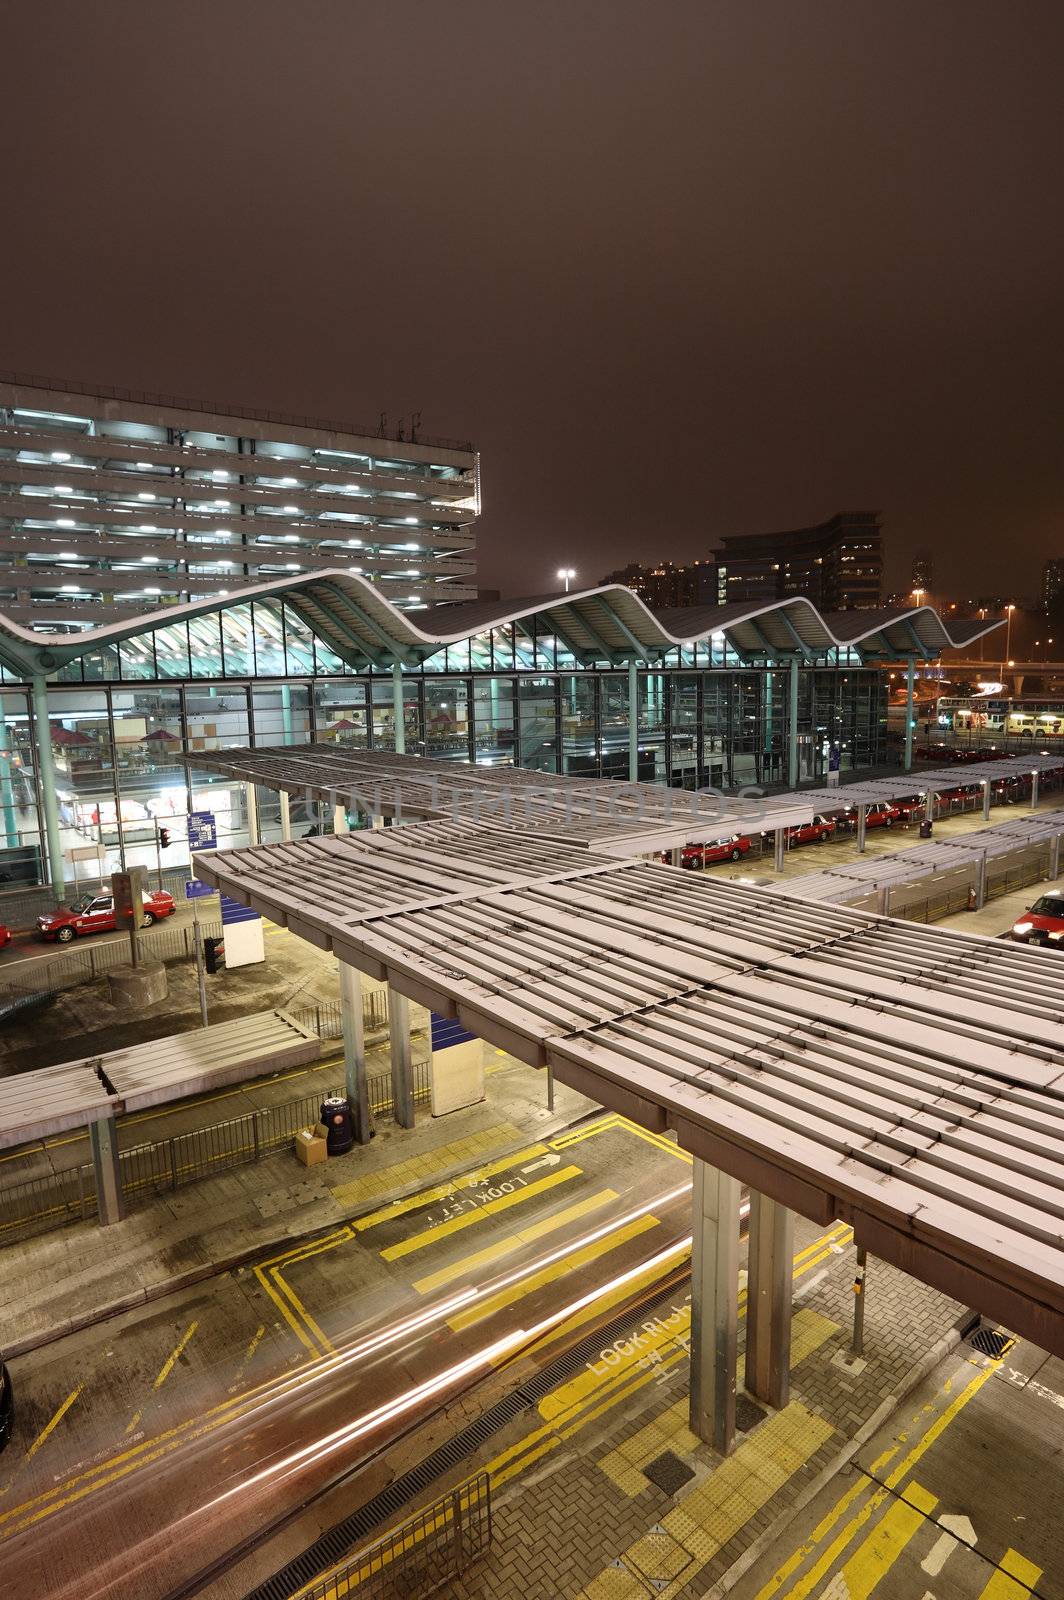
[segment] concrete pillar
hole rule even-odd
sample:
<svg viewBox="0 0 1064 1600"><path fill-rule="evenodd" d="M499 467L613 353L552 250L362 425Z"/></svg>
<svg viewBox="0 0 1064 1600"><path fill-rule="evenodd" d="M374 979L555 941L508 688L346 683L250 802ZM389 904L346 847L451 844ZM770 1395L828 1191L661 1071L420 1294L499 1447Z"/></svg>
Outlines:
<svg viewBox="0 0 1064 1600"><path fill-rule="evenodd" d="M1031 802L1031 809L1036 811L1039 801L1039 773L1033 770L1032 775Z"/></svg>
<svg viewBox="0 0 1064 1600"><path fill-rule="evenodd" d="M693 1164L692 1216L693 1232L691 1273L692 1299L690 1389L690 1430L722 1454L728 1454L734 1441L737 1346L739 1221L740 1182L695 1157Z"/></svg>
<svg viewBox="0 0 1064 1600"><path fill-rule="evenodd" d="M61 901L65 891L64 868L57 793L55 765L48 718L47 682L42 675L36 674L32 681L32 700L34 729L41 793L40 797L45 827L45 835L51 883L56 899Z"/></svg>
<svg viewBox="0 0 1064 1600"><path fill-rule="evenodd" d="M99 1222L104 1227L122 1220L124 1210L117 1128L113 1116L90 1123L88 1131L94 1172Z"/></svg>
<svg viewBox="0 0 1064 1600"><path fill-rule="evenodd" d="M877 891L877 911L880 915L889 916L890 912L890 889L889 885L881 885Z"/></svg>
<svg viewBox="0 0 1064 1600"><path fill-rule="evenodd" d="M860 803L857 808L857 831L856 835L858 852L863 853L866 848L867 803Z"/></svg>
<svg viewBox="0 0 1064 1600"><path fill-rule="evenodd" d="M934 821L936 793L930 786L926 794L925 805L925 820L930 821Z"/></svg>
<svg viewBox="0 0 1064 1600"><path fill-rule="evenodd" d="M670 864L674 867L681 867L681 858L682 852L681 847L672 847L670 850Z"/></svg>
<svg viewBox="0 0 1064 1600"><path fill-rule="evenodd" d="M290 798L288 792L281 790L280 795L280 817L282 841L290 841L292 837L290 814Z"/></svg>
<svg viewBox="0 0 1064 1600"><path fill-rule="evenodd" d="M256 785L248 780L245 785L246 807L247 812L249 845L259 845L261 840L259 825Z"/></svg>
<svg viewBox="0 0 1064 1600"><path fill-rule="evenodd" d="M628 753L629 781L633 783L638 782L638 718L639 710L638 687L638 664L633 658L628 664Z"/></svg>
<svg viewBox="0 0 1064 1600"><path fill-rule="evenodd" d="M772 725L774 705L774 690L773 673L771 668L765 668L763 679L762 749L764 754L770 754L773 748L772 733Z"/></svg>
<svg viewBox="0 0 1064 1600"><path fill-rule="evenodd" d="M364 1144L369 1142L371 1135L371 1118L368 1094L368 1079L365 1059L362 985L360 971L339 959L340 1000L345 1070L345 1092L352 1107L354 1131L357 1142Z"/></svg>
<svg viewBox="0 0 1064 1600"><path fill-rule="evenodd" d="M987 893L988 856L985 850L979 856L976 866L976 882L975 886L976 902L976 909L980 909L985 905Z"/></svg>
<svg viewBox="0 0 1064 1600"><path fill-rule="evenodd" d="M904 768L907 772L912 769L913 751L914 691L914 683L915 663L914 658L910 656L907 661L906 684L906 712L905 725Z"/></svg>
<svg viewBox="0 0 1064 1600"><path fill-rule="evenodd" d="M788 729L788 786L792 789L796 788L798 780L798 727L799 665L797 657L792 657L789 666L789 706Z"/></svg>
<svg viewBox="0 0 1064 1600"><path fill-rule="evenodd" d="M982 814L984 820L989 820L990 814L992 790L992 781L988 778L982 781L983 793Z"/></svg>
<svg viewBox="0 0 1064 1600"><path fill-rule="evenodd" d="M747 1312L747 1336L745 1358L745 1384L747 1391L775 1408L782 1409L788 1402L792 1300L793 1248L793 1211L756 1191L751 1191L748 1261Z"/></svg>
<svg viewBox="0 0 1064 1600"><path fill-rule="evenodd" d="M388 993L391 1078L392 1084L393 1116L400 1126L412 1129L415 1125L409 1000L389 986Z"/></svg>
<svg viewBox="0 0 1064 1600"><path fill-rule="evenodd" d="M1049 880L1055 880L1059 875L1060 849L1061 835L1058 833L1053 835L1050 843L1049 866Z"/></svg>
<svg viewBox="0 0 1064 1600"><path fill-rule="evenodd" d="M393 715L395 726L395 753L405 753L405 723L403 693L402 667L400 661L394 661L392 670L393 678Z"/></svg>
<svg viewBox="0 0 1064 1600"><path fill-rule="evenodd" d="M333 834L344 834L350 831L348 823L346 805L338 802L334 805L333 824Z"/></svg>
<svg viewBox="0 0 1064 1600"><path fill-rule="evenodd" d="M786 845L786 831L784 827L777 827L774 831L774 870L778 873L784 872L784 861Z"/></svg>

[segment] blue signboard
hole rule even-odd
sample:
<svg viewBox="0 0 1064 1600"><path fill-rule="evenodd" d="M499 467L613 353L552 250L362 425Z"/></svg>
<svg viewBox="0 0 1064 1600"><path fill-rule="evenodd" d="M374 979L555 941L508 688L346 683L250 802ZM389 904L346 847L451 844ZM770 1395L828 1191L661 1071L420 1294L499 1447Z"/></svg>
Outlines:
<svg viewBox="0 0 1064 1600"><path fill-rule="evenodd" d="M185 887L185 898L189 900L210 896L214 891L210 885L200 880L186 880Z"/></svg>
<svg viewBox="0 0 1064 1600"><path fill-rule="evenodd" d="M466 1028L458 1019L446 1018L432 1011L431 1016L431 1048L434 1053L452 1046L473 1040L477 1036Z"/></svg>
<svg viewBox="0 0 1064 1600"><path fill-rule="evenodd" d="M192 812L188 818L188 841L190 850L204 850L217 848L217 828L215 815L210 812Z"/></svg>
<svg viewBox="0 0 1064 1600"><path fill-rule="evenodd" d="M260 920L260 914L249 907L222 894L220 898L221 906L221 918L223 927L242 922Z"/></svg>

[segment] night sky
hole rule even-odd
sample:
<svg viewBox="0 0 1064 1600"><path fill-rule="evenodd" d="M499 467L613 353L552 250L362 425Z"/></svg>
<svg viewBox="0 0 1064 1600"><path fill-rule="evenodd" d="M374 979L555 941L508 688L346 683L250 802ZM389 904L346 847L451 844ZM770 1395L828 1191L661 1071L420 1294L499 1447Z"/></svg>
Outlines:
<svg viewBox="0 0 1064 1600"><path fill-rule="evenodd" d="M1064 551L1064 4L1059 0L657 0L523 0L287 1L34 0L6 13L1 367L369 422L421 412L423 431L474 438L483 455L480 581L514 595L553 587L560 562L590 582L624 561L706 556L721 533L801 526L842 509L880 509L888 539L888 587L906 586L912 551L935 545L943 590L1033 593L1041 560Z"/></svg>

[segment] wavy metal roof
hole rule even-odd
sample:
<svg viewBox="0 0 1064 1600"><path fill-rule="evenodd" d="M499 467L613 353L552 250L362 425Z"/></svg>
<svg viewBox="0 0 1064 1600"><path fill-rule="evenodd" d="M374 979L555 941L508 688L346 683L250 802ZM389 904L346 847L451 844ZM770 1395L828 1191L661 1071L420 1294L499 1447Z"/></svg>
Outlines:
<svg viewBox="0 0 1064 1600"><path fill-rule="evenodd" d="M447 646L490 628L535 617L584 663L653 660L672 647L702 643L719 634L744 661L793 655L810 660L839 645L856 647L866 659L933 658L944 648L965 644L1001 625L999 621L947 623L929 606L824 614L808 599L796 597L768 602L652 611L634 591L614 583L572 593L429 607L414 613L398 609L370 581L340 568L229 589L226 596L212 596L75 633L34 632L0 613L0 662L15 672L50 672L103 646L167 627L186 619L237 608L251 600L280 599L349 666L419 664Z"/></svg>

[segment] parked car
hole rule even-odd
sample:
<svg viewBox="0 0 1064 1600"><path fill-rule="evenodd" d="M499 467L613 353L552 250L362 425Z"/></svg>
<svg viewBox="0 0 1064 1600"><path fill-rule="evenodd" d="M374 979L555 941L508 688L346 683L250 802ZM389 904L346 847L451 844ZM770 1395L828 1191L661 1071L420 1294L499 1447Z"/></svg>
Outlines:
<svg viewBox="0 0 1064 1600"><path fill-rule="evenodd" d="M866 814L866 828L883 827L891 827L904 816L900 806L893 803L875 802L868 804ZM855 829L857 820L857 806L849 806L845 814L845 822L848 829Z"/></svg>
<svg viewBox="0 0 1064 1600"><path fill-rule="evenodd" d="M0 949L5 948L11 941L12 935L11 931L6 925L0 924Z"/></svg>
<svg viewBox="0 0 1064 1600"><path fill-rule="evenodd" d="M1064 944L1064 890L1054 890L1041 895L1015 923L1011 931L1011 938L1016 941L1036 945L1051 945Z"/></svg>
<svg viewBox="0 0 1064 1600"><path fill-rule="evenodd" d="M833 819L820 814L814 814L811 821L787 828L787 838L791 844L817 843L825 841L833 836L836 830L836 825Z"/></svg>
<svg viewBox="0 0 1064 1600"><path fill-rule="evenodd" d="M41 915L37 920L37 932L39 938L66 943L79 936L98 932L115 931L116 925L113 895L86 895L77 908L60 907L55 912ZM174 897L165 891L153 890L144 894L142 927L150 927L157 921L172 914L175 909Z"/></svg>
<svg viewBox="0 0 1064 1600"><path fill-rule="evenodd" d="M12 1428L14 1408L13 1391L9 1372L0 1355L0 1450L2 1450L9 1440Z"/></svg>
<svg viewBox="0 0 1064 1600"><path fill-rule="evenodd" d="M680 854L680 867L708 867L715 861L741 861L743 857L750 854L750 842L744 833L730 833L726 839L714 839L705 844L686 844Z"/></svg>

